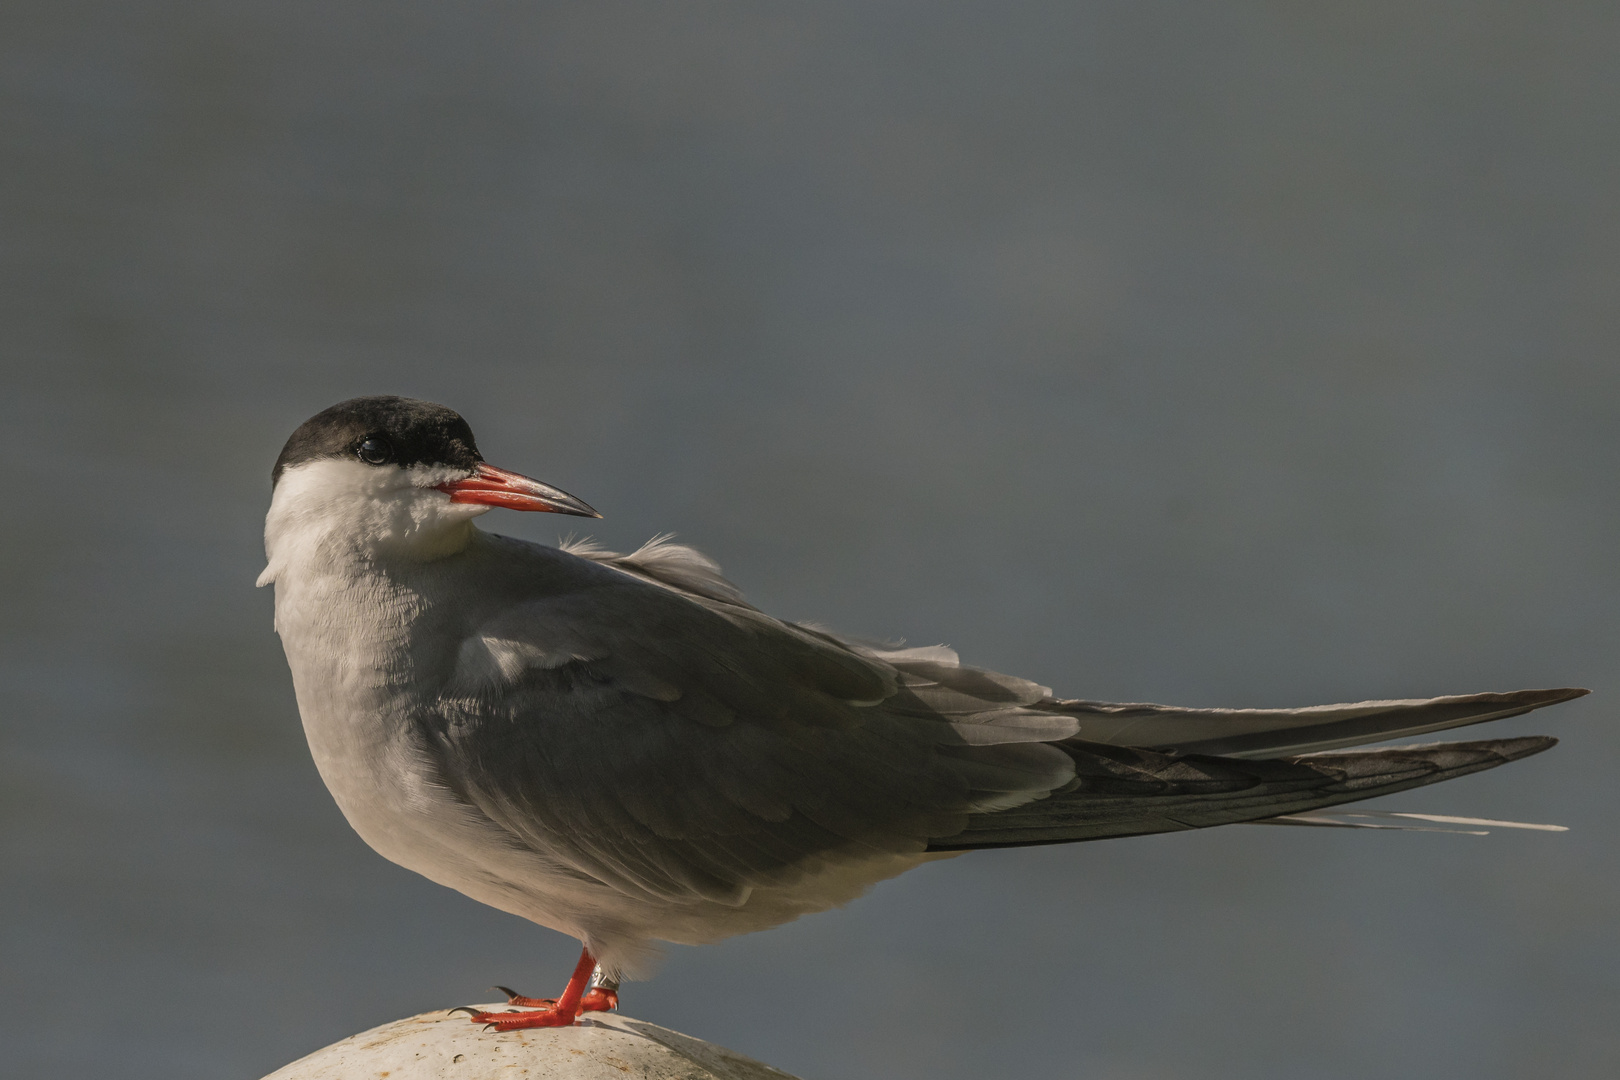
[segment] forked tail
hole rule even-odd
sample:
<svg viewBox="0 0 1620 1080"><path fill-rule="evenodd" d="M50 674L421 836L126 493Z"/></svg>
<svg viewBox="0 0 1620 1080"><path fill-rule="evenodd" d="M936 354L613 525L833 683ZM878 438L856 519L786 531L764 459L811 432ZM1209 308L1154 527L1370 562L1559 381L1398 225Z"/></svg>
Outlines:
<svg viewBox="0 0 1620 1080"><path fill-rule="evenodd" d="M1194 754L1177 755L1133 748L1073 742L1062 744L1075 760L1077 780L1044 799L1001 811L973 815L962 833L931 840L929 851L941 851L1063 843L1167 832L1276 818L1393 793L1489 769L1546 750L1558 742L1553 737L1530 737L1396 747L1359 751L1329 751L1284 758L1255 760Z"/></svg>

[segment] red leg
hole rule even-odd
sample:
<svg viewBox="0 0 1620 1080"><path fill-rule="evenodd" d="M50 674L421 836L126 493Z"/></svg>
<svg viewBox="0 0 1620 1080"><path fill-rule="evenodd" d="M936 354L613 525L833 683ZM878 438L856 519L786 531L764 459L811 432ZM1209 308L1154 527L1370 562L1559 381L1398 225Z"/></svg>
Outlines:
<svg viewBox="0 0 1620 1080"><path fill-rule="evenodd" d="M599 1011L612 1011L618 1008L618 982L607 980L598 966L596 970L596 985L583 996L580 1003L580 1012ZM548 1008L556 1005L558 999L546 999L527 997L503 985L496 988L507 995L509 1005L520 1008Z"/></svg>
<svg viewBox="0 0 1620 1080"><path fill-rule="evenodd" d="M512 1003L534 1004L543 1006L532 1011L480 1012L469 1010L472 1022L484 1024L500 1031L539 1027L570 1026L581 1012L586 988L595 967L595 960L588 951L582 949L581 957L563 994L557 999L530 999L508 994Z"/></svg>

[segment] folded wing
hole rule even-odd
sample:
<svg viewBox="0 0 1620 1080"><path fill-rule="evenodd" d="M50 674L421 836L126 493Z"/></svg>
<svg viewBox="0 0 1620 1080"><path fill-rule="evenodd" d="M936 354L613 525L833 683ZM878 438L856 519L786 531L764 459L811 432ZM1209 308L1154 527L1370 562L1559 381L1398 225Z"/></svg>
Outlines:
<svg viewBox="0 0 1620 1080"><path fill-rule="evenodd" d="M779 622L751 607L701 554L661 541L627 557L589 549L563 552L507 542L512 559L550 560L538 594L514 596L466 636L435 708L421 718L423 740L446 786L524 845L579 876L649 900L742 905L756 887L785 884L847 858L1105 838L1287 816L1480 771L1546 748L1554 740L1534 738L1297 755L1501 718L1581 695L1581 690L1532 691L1283 710L1198 709L1061 700L1034 682L962 665L947 648L906 649L853 644L814 628Z"/></svg>
<svg viewBox="0 0 1620 1080"><path fill-rule="evenodd" d="M971 816L1039 799L1074 779L1073 756L1056 745L1079 729L1074 717L1022 707L1045 694L1019 681L972 676L969 684L947 689L819 632L772 620L693 572L698 568L666 553L658 560L584 567L569 587L513 600L466 636L434 709L421 718L423 741L445 785L524 845L577 873L630 895L661 901L744 904L753 888L787 882L849 857L925 852L929 837L960 832Z"/></svg>

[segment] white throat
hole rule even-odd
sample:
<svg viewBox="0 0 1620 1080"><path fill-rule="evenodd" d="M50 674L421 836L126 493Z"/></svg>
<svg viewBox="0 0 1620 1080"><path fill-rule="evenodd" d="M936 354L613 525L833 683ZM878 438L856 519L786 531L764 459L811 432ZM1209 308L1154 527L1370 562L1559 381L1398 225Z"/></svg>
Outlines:
<svg viewBox="0 0 1620 1080"><path fill-rule="evenodd" d="M467 477L469 470L443 466L372 466L358 460L326 458L285 469L277 483L265 526L267 565L255 584L261 587L293 575L322 571L353 560L428 562L461 552L473 537L472 519L490 509L488 505L455 503L434 485Z"/></svg>

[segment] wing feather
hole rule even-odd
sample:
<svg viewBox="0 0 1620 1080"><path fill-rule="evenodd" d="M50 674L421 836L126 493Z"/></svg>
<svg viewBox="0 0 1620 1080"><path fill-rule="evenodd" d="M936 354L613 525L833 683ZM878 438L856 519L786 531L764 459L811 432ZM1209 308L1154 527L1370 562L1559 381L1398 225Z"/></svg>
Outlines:
<svg viewBox="0 0 1620 1080"><path fill-rule="evenodd" d="M699 596L637 573L588 577L583 586L515 601L469 634L434 714L426 719L428 740L446 784L520 841L628 894L740 904L752 888L793 877L818 860L876 853L923 852L930 836L959 832L972 813L1025 803L1073 778L1072 757L1049 743L1074 733L1073 718L1022 709L1041 694L1023 681L969 676L953 680L949 713L929 712L921 702L950 676L903 671L873 651L856 650L818 632L778 622L710 590ZM982 689L976 712L964 687ZM993 715L1010 711L1012 721L998 729Z"/></svg>
<svg viewBox="0 0 1620 1080"><path fill-rule="evenodd" d="M1052 701L1046 706L1078 719L1081 738L1089 742L1250 759L1276 758L1406 737L1514 716L1586 695L1589 691L1577 687L1404 700L1388 700L1288 709L1199 709L1151 704L1080 701Z"/></svg>
<svg viewBox="0 0 1620 1080"><path fill-rule="evenodd" d="M1461 766L1446 757L1390 754L1248 762L1514 715L1585 691L1537 691L1285 710L1212 710L1060 700L1035 682L963 665L948 647L905 648L849 643L817 628L778 622L748 605L712 562L663 538L626 557L576 544L572 554L502 539L490 550L522 565L503 579L530 583L466 631L435 707L422 717L423 738L446 786L524 845L569 869L634 897L741 905L757 887L780 884L846 859L971 847L1075 840L1278 816L1501 762L1506 756L1483 748Z"/></svg>

